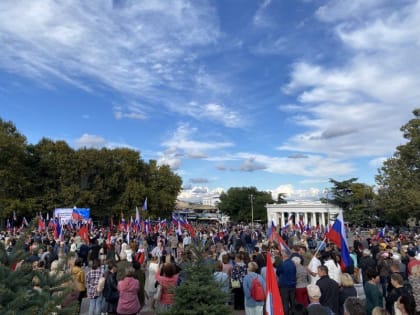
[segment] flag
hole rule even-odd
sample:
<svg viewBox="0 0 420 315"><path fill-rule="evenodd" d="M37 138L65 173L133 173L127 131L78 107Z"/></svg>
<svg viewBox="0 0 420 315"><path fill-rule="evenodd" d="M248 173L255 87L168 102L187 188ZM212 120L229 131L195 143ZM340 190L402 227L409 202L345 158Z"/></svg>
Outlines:
<svg viewBox="0 0 420 315"><path fill-rule="evenodd" d="M272 220L267 235L268 239L270 239L274 228L275 231L276 230L276 226L275 225L274 220Z"/></svg>
<svg viewBox="0 0 420 315"><path fill-rule="evenodd" d="M328 233L326 233L326 237L331 241L337 245L341 252L341 266L343 270L352 264L352 258L350 257L345 231L343 216L342 211L340 211L334 223Z"/></svg>
<svg viewBox="0 0 420 315"><path fill-rule="evenodd" d="M271 258L270 252L267 252L266 257L266 298L265 315L284 315L283 305L282 302L277 282Z"/></svg>
<svg viewBox="0 0 420 315"><path fill-rule="evenodd" d="M16 213L17 212L13 211L13 221L17 221L17 218Z"/></svg>
<svg viewBox="0 0 420 315"><path fill-rule="evenodd" d="M380 238L384 238L385 236L385 227L383 228L381 228L377 234L376 239L379 240Z"/></svg>
<svg viewBox="0 0 420 315"><path fill-rule="evenodd" d="M81 226L77 234L84 240L86 244L89 244L89 236L88 229L85 223L83 226Z"/></svg>
<svg viewBox="0 0 420 315"><path fill-rule="evenodd" d="M76 221L80 221L84 219L83 218L81 214L75 209L73 209L72 214L72 219Z"/></svg>
<svg viewBox="0 0 420 315"><path fill-rule="evenodd" d="M270 230L271 230L270 232L269 241L274 242L272 241L276 242L279 247L282 247L278 249L280 250L284 250L290 254L291 254L291 250L290 249L286 243L277 231L277 230L273 220L272 223Z"/></svg>
<svg viewBox="0 0 420 315"><path fill-rule="evenodd" d="M10 219L7 219L7 223L6 224L7 230L11 230L11 224L9 220Z"/></svg>
<svg viewBox="0 0 420 315"><path fill-rule="evenodd" d="M147 210L147 197L146 197L142 207L142 210L145 211Z"/></svg>
<svg viewBox="0 0 420 315"><path fill-rule="evenodd" d="M58 219L55 220L53 235L54 234L54 239L59 239L61 235L62 229L61 225Z"/></svg>
<svg viewBox="0 0 420 315"><path fill-rule="evenodd" d="M301 234L302 233L306 230L305 229L304 219L302 215L299 216L299 220L298 224L300 229Z"/></svg>
<svg viewBox="0 0 420 315"><path fill-rule="evenodd" d="M40 232L45 230L45 223L42 217L42 215L40 215L40 217L38 221L38 229Z"/></svg>
<svg viewBox="0 0 420 315"><path fill-rule="evenodd" d="M24 218L23 216L22 225L26 227L30 225L29 224L25 216Z"/></svg>
<svg viewBox="0 0 420 315"><path fill-rule="evenodd" d="M137 206L136 209L135 223L138 225L140 224L140 216L139 211Z"/></svg>

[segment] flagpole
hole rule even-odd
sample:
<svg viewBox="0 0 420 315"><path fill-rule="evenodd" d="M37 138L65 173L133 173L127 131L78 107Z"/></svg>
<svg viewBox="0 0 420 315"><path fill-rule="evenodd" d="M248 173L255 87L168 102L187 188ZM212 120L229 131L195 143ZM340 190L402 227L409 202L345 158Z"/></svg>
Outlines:
<svg viewBox="0 0 420 315"><path fill-rule="evenodd" d="M320 250L323 244L324 244L327 237L325 236L321 243L320 245L319 243L319 247L318 245L314 254L314 256L316 256Z"/></svg>

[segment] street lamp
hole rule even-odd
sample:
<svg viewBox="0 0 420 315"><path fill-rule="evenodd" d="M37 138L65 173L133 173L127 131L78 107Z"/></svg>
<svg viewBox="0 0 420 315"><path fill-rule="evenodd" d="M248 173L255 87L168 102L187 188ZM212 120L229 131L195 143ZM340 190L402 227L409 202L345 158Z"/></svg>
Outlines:
<svg viewBox="0 0 420 315"><path fill-rule="evenodd" d="M327 226L329 226L330 220L329 204L329 189L324 189L324 192L326 196L327 210Z"/></svg>
<svg viewBox="0 0 420 315"><path fill-rule="evenodd" d="M250 194L249 197L251 204L251 228L253 232L254 229L254 218L253 203L254 198L253 194Z"/></svg>

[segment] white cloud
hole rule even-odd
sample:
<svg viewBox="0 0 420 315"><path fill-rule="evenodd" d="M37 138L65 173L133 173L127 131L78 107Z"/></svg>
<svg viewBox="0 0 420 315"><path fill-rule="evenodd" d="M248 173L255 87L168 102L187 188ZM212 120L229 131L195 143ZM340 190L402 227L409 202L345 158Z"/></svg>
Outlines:
<svg viewBox="0 0 420 315"><path fill-rule="evenodd" d="M75 140L74 142L76 146L76 147L81 148L79 147L96 148L101 148L106 146L107 145L107 141L101 136L88 134L83 134L80 138Z"/></svg>
<svg viewBox="0 0 420 315"><path fill-rule="evenodd" d="M2 52L0 56L0 67L16 74L34 79L47 86L54 86L56 78L89 91L109 88L143 101L147 104L159 104L173 110L174 106L169 101L173 95L202 89L203 95L230 91L227 82L222 82L223 78L213 78L209 75L197 80L200 75L200 64L197 60L197 50L216 44L221 35L219 23L215 9L206 1L99 1L58 1L51 0L26 2L22 1L6 0L0 2L0 41L2 45ZM205 104L189 115L199 114L199 120L207 117L218 123L222 122L228 126L237 126L239 121L235 112L217 104ZM116 118L143 119L144 111L140 112L125 109L124 105L122 110L115 112ZM188 102L181 99L176 106L179 113L186 112L179 108L189 108ZM199 109L205 109L206 113L201 113ZM97 82L97 86L92 86L92 82Z"/></svg>
<svg viewBox="0 0 420 315"><path fill-rule="evenodd" d="M273 200L277 200L278 193L282 193L286 195L285 199L290 200L319 200L322 196L323 192L319 189L317 188L301 189L297 189L291 184L284 184L286 185L281 185L271 190Z"/></svg>
<svg viewBox="0 0 420 315"><path fill-rule="evenodd" d="M377 5L382 2L377 0L374 6L378 10L367 13L366 18L362 23L345 21L335 26L336 33L344 46L349 49L346 63L329 67L302 61L296 63L293 67L290 81L283 89L286 93L295 94L300 105L291 108L299 111L293 121L304 130L286 140L278 149L284 150L318 153L337 158L342 157L350 158L364 156L376 156L390 154L401 141L400 126L411 118L411 111L420 103L420 94L418 90L420 66L417 55L420 48L420 33L416 26L420 16L420 2L414 2L398 10L382 10ZM334 21L345 19L339 15L346 13L341 9L336 8L337 12ZM369 10L356 1L357 10ZM345 3L349 11L352 7L347 0L333 3ZM290 106L279 107L289 112Z"/></svg>
<svg viewBox="0 0 420 315"><path fill-rule="evenodd" d="M124 119L124 118L140 120L146 119L146 115L143 113L141 109L134 105L131 105L127 107L129 108L125 108L121 106L116 106L113 108L114 112L114 117L117 119Z"/></svg>
<svg viewBox="0 0 420 315"><path fill-rule="evenodd" d="M193 202L200 202L204 199L203 198L215 196L219 196L223 191L224 193L224 189L219 187L218 188L210 189L209 187L203 186L195 186L193 187L189 187L189 189L183 189L179 194L177 199L184 201Z"/></svg>
<svg viewBox="0 0 420 315"><path fill-rule="evenodd" d="M193 140L190 138L197 132L197 128L193 128L186 124L180 124L170 139L164 141L161 145L166 148L164 152L160 154L158 161L159 165L166 164L177 169L181 166L181 158L198 159L204 159L208 157L207 152L232 147L234 143L228 142L209 142Z"/></svg>
<svg viewBox="0 0 420 315"><path fill-rule="evenodd" d="M382 167L384 162L389 158L386 157L380 157L373 159L369 161L369 165L373 167L378 168Z"/></svg>

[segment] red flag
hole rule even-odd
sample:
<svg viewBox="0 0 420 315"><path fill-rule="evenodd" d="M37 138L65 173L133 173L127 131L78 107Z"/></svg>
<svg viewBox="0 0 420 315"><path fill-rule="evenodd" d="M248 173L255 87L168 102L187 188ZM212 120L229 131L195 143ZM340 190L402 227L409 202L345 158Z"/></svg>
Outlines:
<svg viewBox="0 0 420 315"><path fill-rule="evenodd" d="M79 229L78 234L85 242L86 243L88 244L89 242L89 238L88 229L86 225L84 225Z"/></svg>
<svg viewBox="0 0 420 315"><path fill-rule="evenodd" d="M38 222L38 229L41 233L41 231L45 231L45 223L43 219L41 218L43 217L41 217Z"/></svg>
<svg viewBox="0 0 420 315"><path fill-rule="evenodd" d="M266 258L266 291L267 293L266 300L265 315L284 315L283 305L282 302L275 274L272 262L270 253L267 251Z"/></svg>

